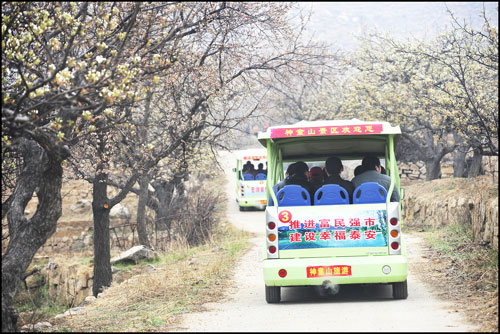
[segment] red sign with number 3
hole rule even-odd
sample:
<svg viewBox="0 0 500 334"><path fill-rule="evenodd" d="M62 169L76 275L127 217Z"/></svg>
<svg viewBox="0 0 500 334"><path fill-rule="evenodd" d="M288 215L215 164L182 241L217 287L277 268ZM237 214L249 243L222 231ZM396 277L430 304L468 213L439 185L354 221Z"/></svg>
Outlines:
<svg viewBox="0 0 500 334"><path fill-rule="evenodd" d="M290 212L291 211L285 210L283 211L281 211L278 216L279 220L284 223L287 223L291 221L292 216Z"/></svg>

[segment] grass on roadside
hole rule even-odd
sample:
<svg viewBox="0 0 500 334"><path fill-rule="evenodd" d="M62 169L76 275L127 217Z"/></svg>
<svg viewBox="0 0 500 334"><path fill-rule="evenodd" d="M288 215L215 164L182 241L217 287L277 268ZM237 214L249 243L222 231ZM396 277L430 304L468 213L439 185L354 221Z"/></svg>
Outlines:
<svg viewBox="0 0 500 334"><path fill-rule="evenodd" d="M230 278L231 269L236 261L249 246L249 233L234 228L229 223L223 227L219 227L211 241L205 244L193 248L181 247L160 255L161 260L155 264L156 270L152 272L143 272L119 284L114 284L99 296L93 304L86 306L83 312L58 320L52 330L57 331L103 331L107 332L124 331L165 331L168 326L174 322L178 313L199 309L201 304L215 300L223 294L223 288Z"/></svg>
<svg viewBox="0 0 500 334"><path fill-rule="evenodd" d="M453 266L450 269L455 271L466 280L473 284L479 290L483 290L490 291L498 289L498 252L491 248L480 245L472 240L472 232L469 226L464 224L450 225L443 229L430 230L424 237L442 257L447 258Z"/></svg>
<svg viewBox="0 0 500 334"><path fill-rule="evenodd" d="M440 278L434 281L448 297L467 304L467 314L474 323L480 324L480 331L491 332L498 332L498 252L491 248L473 241L471 227L466 224L455 224L440 228L426 228L420 234L432 247L433 256L444 269L446 279Z"/></svg>

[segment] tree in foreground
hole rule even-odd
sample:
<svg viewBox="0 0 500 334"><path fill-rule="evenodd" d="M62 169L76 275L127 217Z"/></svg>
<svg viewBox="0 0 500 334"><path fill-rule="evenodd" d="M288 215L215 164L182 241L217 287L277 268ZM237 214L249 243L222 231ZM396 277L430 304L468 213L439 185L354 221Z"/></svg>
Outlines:
<svg viewBox="0 0 500 334"><path fill-rule="evenodd" d="M247 96L264 80L270 80L281 72L299 72L302 64L320 60L323 55L314 48L300 45L285 19L290 6L286 3L186 3L80 2L62 3L42 2L20 3L2 2L2 158L16 162L13 173L17 178L9 198L1 204L8 221L9 243L2 260L2 331L17 331L12 302L25 271L35 253L54 232L61 213L61 188L64 162L68 159L75 161L85 157L78 154L85 150L95 153L93 210L97 225L95 236L99 241L96 249L95 294L111 282L109 259L109 209L123 198L137 180L147 175L163 157L175 160L177 149L185 143L198 140L213 140L240 121L245 114L232 115L225 102L237 103ZM118 196L110 199L104 196L114 162L119 163L129 173L122 183L122 190ZM24 210L36 192L40 204L32 218L25 218ZM160 108L150 109L151 115L146 118L148 94L159 101ZM138 126L143 126L145 136L138 134ZM122 139L129 139L126 145L117 143ZM130 140L136 133L140 140Z"/></svg>

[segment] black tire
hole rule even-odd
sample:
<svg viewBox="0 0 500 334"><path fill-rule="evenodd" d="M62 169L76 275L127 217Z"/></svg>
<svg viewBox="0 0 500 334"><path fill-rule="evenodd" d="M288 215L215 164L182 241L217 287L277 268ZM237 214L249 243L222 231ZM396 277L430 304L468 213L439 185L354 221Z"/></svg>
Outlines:
<svg viewBox="0 0 500 334"><path fill-rule="evenodd" d="M265 288L265 292L266 298L267 303L279 303L281 298L281 291L279 286L267 286L266 284Z"/></svg>
<svg viewBox="0 0 500 334"><path fill-rule="evenodd" d="M406 280L403 282L398 282L392 283L393 289L393 298L396 299L407 299L408 295L407 282Z"/></svg>
<svg viewBox="0 0 500 334"><path fill-rule="evenodd" d="M246 211L246 208L241 206L239 206L239 211Z"/></svg>

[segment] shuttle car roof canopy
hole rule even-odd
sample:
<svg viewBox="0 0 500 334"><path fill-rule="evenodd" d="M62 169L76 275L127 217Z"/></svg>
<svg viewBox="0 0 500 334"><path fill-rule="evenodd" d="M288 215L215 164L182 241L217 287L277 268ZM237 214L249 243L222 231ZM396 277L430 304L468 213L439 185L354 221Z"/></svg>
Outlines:
<svg viewBox="0 0 500 334"><path fill-rule="evenodd" d="M344 158L363 156L367 154L375 154L383 157L388 141L389 135L393 135L395 148L401 135L400 126L393 127L388 122L374 121L361 121L357 119L349 120L307 121L303 121L290 125L269 127L266 132L259 132L258 141L266 148L268 139L277 145L281 150L283 160L312 159L322 159L332 155L340 156Z"/></svg>

